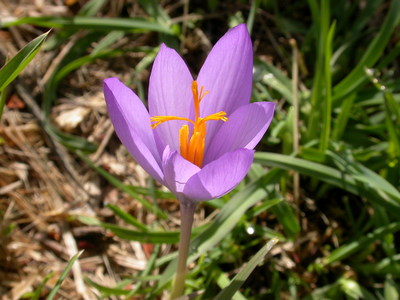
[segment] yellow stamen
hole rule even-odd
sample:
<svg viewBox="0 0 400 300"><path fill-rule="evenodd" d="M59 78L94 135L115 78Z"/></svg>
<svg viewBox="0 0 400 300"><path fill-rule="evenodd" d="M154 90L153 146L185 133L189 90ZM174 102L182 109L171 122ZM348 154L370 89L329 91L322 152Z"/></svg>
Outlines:
<svg viewBox="0 0 400 300"><path fill-rule="evenodd" d="M167 121L174 120L182 120L190 122L193 124L195 124L192 120L185 118L181 117L169 116L155 116L150 118L151 123L152 122L154 122L150 125L152 129L156 128L159 125Z"/></svg>
<svg viewBox="0 0 400 300"><path fill-rule="evenodd" d="M179 135L180 148L180 152L183 157L187 157L188 153L189 141L189 126L187 125L183 125L180 130Z"/></svg>
<svg viewBox="0 0 400 300"><path fill-rule="evenodd" d="M202 167L204 156L206 132L206 122L213 120L220 120L224 122L228 121L225 111L221 111L202 118L200 116L200 103L204 97L208 94L209 91L204 91L203 85L200 89L200 93L198 90L198 86L197 81L192 81L192 89L194 104L195 116L195 120L188 119L188 118L172 116L155 116L150 118L151 122L152 122L151 127L153 129L164 122L174 120L181 120L186 121L194 125L192 134L189 140L189 127L187 124L182 126L179 132L180 154L184 158L200 167Z"/></svg>

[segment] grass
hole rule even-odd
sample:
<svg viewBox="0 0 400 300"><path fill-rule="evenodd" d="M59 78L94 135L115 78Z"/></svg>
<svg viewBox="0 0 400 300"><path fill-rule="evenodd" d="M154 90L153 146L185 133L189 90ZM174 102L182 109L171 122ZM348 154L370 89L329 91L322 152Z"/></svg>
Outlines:
<svg viewBox="0 0 400 300"><path fill-rule="evenodd" d="M115 280L106 285L87 271L84 285L105 299L113 295L127 299L135 295L143 299L158 299L168 290L175 271L177 249L168 245L177 243L176 220L177 207L170 194L140 172L124 150L118 149L119 141L96 126L108 118L103 106L75 99L101 92L101 78L118 75L145 99L149 72L160 43L164 42L180 51L193 70L198 70L211 45L232 25L246 23L252 35L255 53L253 101L276 101L276 115L256 154L255 160L247 179L227 196L202 204L193 237L189 261L192 262L185 293L194 293L196 299L211 299L217 296L234 294L233 299L398 299L400 291L398 280L400 273L399 247L400 213L400 92L399 43L400 1L325 1L297 1L287 6L276 0L189 2L188 7L168 1L140 1L116 7L109 1L90 0L83 7L77 0L63 16L22 17L2 24L1 32L16 30L22 33L52 31L36 39L0 70L2 106L9 95L17 95L27 103L18 113L30 113L44 131L46 147L53 153L44 160L53 162L63 175L53 178L59 185L61 176L66 176L65 184L80 187L74 180L90 182L88 178L96 178L100 193L85 200L95 213L90 218L74 212L70 203L80 195L80 188L62 193L62 185L46 186L45 176L32 161L10 149L24 143L11 133L16 127L11 116L14 111L8 99L0 129L4 147L1 160L4 170L15 160L25 163L34 171L16 188L4 190L0 208L1 250L15 257L10 247L18 235L29 231L32 235L47 232L25 211L30 204L46 224L68 224L68 228L97 226L104 229L114 242L129 245L124 239L137 242L144 249L150 249L144 259L148 266L140 270L124 269L114 263L102 274ZM40 213L40 204L16 202L17 195L27 193L28 186L41 187L70 207L54 220ZM90 115L73 130L66 130L54 119L71 104L75 107L90 107ZM27 70L42 54L52 54L51 65L36 78L30 80L25 73L6 89L10 83L35 55ZM41 279L31 286L46 294L53 285L44 273ZM293 134L294 105L299 100L298 134ZM275 237L280 240L265 261L266 243ZM296 200L292 177L295 172L300 176L299 196ZM112 162L129 168L119 173L108 157L116 157ZM295 39L299 55L293 56L290 42ZM0 291L9 296L12 287L4 285ZM41 157L37 142L29 149ZM10 188L11 181L1 179L0 186ZM108 202L108 213L103 215L98 212ZM132 183L128 171L132 171L138 179ZM254 269L247 282L244 273ZM21 86L28 90L27 96L19 91ZM293 152L293 143L298 143L299 151ZM110 191L119 195L116 204ZM116 257L107 252L106 256L113 261ZM69 290L58 282L56 288ZM85 253L81 257L89 258L93 254ZM298 84L292 83L298 74ZM234 286L234 290L221 290Z"/></svg>

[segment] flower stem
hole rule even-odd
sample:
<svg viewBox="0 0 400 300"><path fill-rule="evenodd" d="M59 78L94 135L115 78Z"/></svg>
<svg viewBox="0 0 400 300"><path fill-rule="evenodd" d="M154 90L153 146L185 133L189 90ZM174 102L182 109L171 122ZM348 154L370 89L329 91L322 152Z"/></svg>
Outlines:
<svg viewBox="0 0 400 300"><path fill-rule="evenodd" d="M184 289L186 272L187 264L188 252L189 254L190 239L193 221L194 213L196 205L195 203L188 201L180 201L181 227L179 246L178 261L177 270L175 279L172 291L170 298L172 300L177 298L183 295Z"/></svg>

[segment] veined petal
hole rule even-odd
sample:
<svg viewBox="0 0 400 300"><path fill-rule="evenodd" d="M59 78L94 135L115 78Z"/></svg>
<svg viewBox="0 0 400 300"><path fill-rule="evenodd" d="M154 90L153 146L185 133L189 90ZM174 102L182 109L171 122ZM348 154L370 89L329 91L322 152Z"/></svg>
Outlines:
<svg viewBox="0 0 400 300"><path fill-rule="evenodd" d="M104 92L109 114L116 132L123 145L124 145L136 161L153 177L158 181L163 182L163 176L161 168L161 157L157 149L154 135L150 127L150 117L144 105L135 93L116 78L109 78L104 80Z"/></svg>
<svg viewBox="0 0 400 300"><path fill-rule="evenodd" d="M274 115L275 103L271 102L258 102L242 106L232 113L227 122L223 123L210 142L209 148L207 147L204 161L204 165L216 159L225 153L241 148L252 149L256 146L261 139L268 128Z"/></svg>
<svg viewBox="0 0 400 300"><path fill-rule="evenodd" d="M213 47L200 71L197 79L199 86L203 86L209 92L202 102L200 109L202 117L221 111L225 111L229 117L231 113L241 106L249 103L252 86L253 54L252 43L249 34L245 25L241 24L228 31ZM207 140L210 140L216 128L218 128L223 124L220 122L209 122L207 125Z"/></svg>
<svg viewBox="0 0 400 300"><path fill-rule="evenodd" d="M150 116L172 116L189 118L193 105L192 92L191 88L193 79L185 63L176 51L162 44L153 65L149 82L149 108ZM179 131L182 126L188 122L184 121L178 121L174 120L161 124L154 129L159 138L162 142L163 150L167 144L171 147L171 150L179 150Z"/></svg>
<svg viewBox="0 0 400 300"><path fill-rule="evenodd" d="M171 151L169 146L166 147L163 154L163 167L165 183L170 190L179 198L179 194L183 192L184 187L189 178L195 174L200 171L200 168L182 157L177 151Z"/></svg>
<svg viewBox="0 0 400 300"><path fill-rule="evenodd" d="M216 160L206 165L197 173L191 176L184 187L183 192L186 198L195 201L204 201L220 197L231 191L247 174L253 161L254 151L247 149L238 149L234 151L226 153Z"/></svg>

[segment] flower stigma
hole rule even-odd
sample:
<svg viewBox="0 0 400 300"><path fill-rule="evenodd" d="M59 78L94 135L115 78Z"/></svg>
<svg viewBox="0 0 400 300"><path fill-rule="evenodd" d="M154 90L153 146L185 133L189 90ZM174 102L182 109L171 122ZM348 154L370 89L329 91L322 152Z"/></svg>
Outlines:
<svg viewBox="0 0 400 300"><path fill-rule="evenodd" d="M203 118L200 117L200 103L204 97L208 94L209 91L204 91L204 87L202 86L199 92L197 81L192 81L192 90L194 103L195 121L184 117L170 116L154 116L149 119L152 121L151 128L153 129L164 122L174 120L183 120L193 124L193 130L190 136L190 127L186 124L181 127L179 134L180 153L182 157L191 162L199 167L202 167L204 156L206 132L206 121L219 120L225 122L229 119L226 116L226 112L222 111L215 113Z"/></svg>

